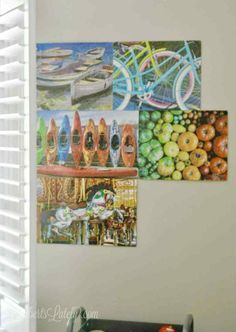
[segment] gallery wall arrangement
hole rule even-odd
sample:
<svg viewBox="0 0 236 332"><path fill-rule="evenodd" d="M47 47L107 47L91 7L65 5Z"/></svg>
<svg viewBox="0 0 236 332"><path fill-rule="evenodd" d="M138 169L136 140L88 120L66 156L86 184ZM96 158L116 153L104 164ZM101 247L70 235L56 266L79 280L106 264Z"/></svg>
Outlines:
<svg viewBox="0 0 236 332"><path fill-rule="evenodd" d="M138 178L143 180L206 181L227 181L228 165L228 112L221 110L201 110L201 41L130 41L129 42L79 43L42 43L37 45L37 164L38 182L37 189L38 243L136 247L137 243L137 186Z"/></svg>

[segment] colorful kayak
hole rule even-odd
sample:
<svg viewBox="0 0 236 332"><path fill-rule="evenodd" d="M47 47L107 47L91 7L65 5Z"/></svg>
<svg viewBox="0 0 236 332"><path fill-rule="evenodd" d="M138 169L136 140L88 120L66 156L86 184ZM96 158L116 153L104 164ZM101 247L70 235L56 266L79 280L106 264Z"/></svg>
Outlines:
<svg viewBox="0 0 236 332"><path fill-rule="evenodd" d="M92 162L96 151L97 145L97 134L95 125L93 120L91 119L90 118L85 128L83 138L83 153L84 159L86 166L90 166Z"/></svg>
<svg viewBox="0 0 236 332"><path fill-rule="evenodd" d="M107 162L109 155L109 137L108 128L104 118L101 118L98 127L98 139L97 152L99 163L101 166L105 166Z"/></svg>
<svg viewBox="0 0 236 332"><path fill-rule="evenodd" d="M46 156L47 164L52 164L55 162L57 155L57 146L58 142L57 129L55 121L53 118L51 118L48 129L46 137Z"/></svg>
<svg viewBox="0 0 236 332"><path fill-rule="evenodd" d="M126 167L133 167L135 163L136 155L136 141L134 129L132 126L133 125L125 124L122 130L121 150L121 154L123 162Z"/></svg>
<svg viewBox="0 0 236 332"><path fill-rule="evenodd" d="M82 142L83 136L80 118L79 114L77 111L74 113L73 124L71 131L71 148L72 156L76 166L77 167L79 166L82 154Z"/></svg>
<svg viewBox="0 0 236 332"><path fill-rule="evenodd" d="M121 144L120 130L118 124L116 120L113 120L111 125L110 128L110 158L113 166L116 167L117 167L119 162L120 156L120 142Z"/></svg>
<svg viewBox="0 0 236 332"><path fill-rule="evenodd" d="M37 137L37 164L40 164L42 161L45 155L46 143L46 135L47 131L45 121L44 119L40 117L38 122Z"/></svg>
<svg viewBox="0 0 236 332"><path fill-rule="evenodd" d="M61 164L64 164L66 161L67 160L70 148L71 138L70 140L71 130L69 119L67 115L64 115L62 123L60 128L58 132L58 159Z"/></svg>

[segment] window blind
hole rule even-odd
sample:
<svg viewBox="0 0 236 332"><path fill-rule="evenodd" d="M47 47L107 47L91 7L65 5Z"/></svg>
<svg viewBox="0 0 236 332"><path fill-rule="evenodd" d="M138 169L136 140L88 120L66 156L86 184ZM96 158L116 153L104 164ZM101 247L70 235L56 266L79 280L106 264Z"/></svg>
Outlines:
<svg viewBox="0 0 236 332"><path fill-rule="evenodd" d="M29 267L30 263L29 254L30 243L29 210L29 94L29 54L28 47L29 43L28 12L27 2L23 0L0 0L0 296L5 300L13 304L20 312L25 312L29 303Z"/></svg>

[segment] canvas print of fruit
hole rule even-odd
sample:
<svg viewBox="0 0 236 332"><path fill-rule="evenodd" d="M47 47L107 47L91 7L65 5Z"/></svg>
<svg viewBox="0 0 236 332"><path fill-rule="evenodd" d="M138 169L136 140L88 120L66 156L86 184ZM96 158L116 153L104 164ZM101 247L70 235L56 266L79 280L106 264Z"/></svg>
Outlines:
<svg viewBox="0 0 236 332"><path fill-rule="evenodd" d="M197 181L201 180L218 181L222 181L227 180L228 160L228 115L227 111L216 111L172 110L161 112L157 110L155 111L141 111L139 115L139 156L138 161L140 178L156 180L182 180Z"/></svg>
<svg viewBox="0 0 236 332"><path fill-rule="evenodd" d="M37 144L37 167L38 173L43 174L58 176L97 177L136 177L138 174L137 166L138 132L138 112L131 112L83 111L79 112L57 111L38 111Z"/></svg>
<svg viewBox="0 0 236 332"><path fill-rule="evenodd" d="M37 44L37 106L38 110L55 110L59 109L74 110L112 110L112 75L113 71L112 62L112 43L85 42L81 43L41 43Z"/></svg>
<svg viewBox="0 0 236 332"><path fill-rule="evenodd" d="M46 244L63 244L86 245L112 246L135 247L137 242L137 179L91 178L63 177L47 175L38 175L37 186L37 226L38 242Z"/></svg>

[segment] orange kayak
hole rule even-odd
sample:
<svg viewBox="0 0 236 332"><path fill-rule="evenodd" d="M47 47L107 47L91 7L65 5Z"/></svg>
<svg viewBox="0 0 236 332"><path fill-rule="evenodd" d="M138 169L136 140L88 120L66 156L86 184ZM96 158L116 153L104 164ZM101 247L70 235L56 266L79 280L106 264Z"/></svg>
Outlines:
<svg viewBox="0 0 236 332"><path fill-rule="evenodd" d="M46 137L46 156L47 164L52 164L55 162L57 155L58 136L57 135L57 127L54 119L52 118L51 118L48 129Z"/></svg>
<svg viewBox="0 0 236 332"><path fill-rule="evenodd" d="M97 132L96 127L93 120L91 119L90 118L85 128L84 132L82 145L83 147L83 155L86 166L90 166L92 163L97 147Z"/></svg>
<svg viewBox="0 0 236 332"><path fill-rule="evenodd" d="M121 154L123 162L126 167L133 167L135 163L136 157L136 141L134 127L133 129L132 125L126 124L125 126L124 124L122 131L121 150Z"/></svg>
<svg viewBox="0 0 236 332"><path fill-rule="evenodd" d="M101 166L105 166L107 162L109 154L109 139L108 128L104 118L101 118L98 127L98 137L97 152L99 163Z"/></svg>
<svg viewBox="0 0 236 332"><path fill-rule="evenodd" d="M82 145L83 135L80 118L79 113L76 111L74 114L73 123L71 131L71 150L73 159L75 163L76 167L79 166L82 155Z"/></svg>

